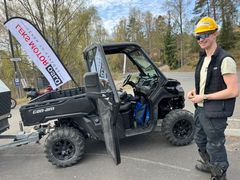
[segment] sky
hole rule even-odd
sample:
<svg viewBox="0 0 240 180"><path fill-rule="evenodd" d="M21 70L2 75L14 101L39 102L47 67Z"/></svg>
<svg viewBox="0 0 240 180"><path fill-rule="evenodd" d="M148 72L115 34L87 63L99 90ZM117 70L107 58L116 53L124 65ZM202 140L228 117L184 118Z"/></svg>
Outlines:
<svg viewBox="0 0 240 180"><path fill-rule="evenodd" d="M99 15L102 19L104 26L108 31L108 32L112 32L113 27L118 23L120 19L124 17L127 18L129 14L129 9L135 7L139 9L143 12L150 11L153 15L157 15L165 13L164 12L163 4L164 0L91 0L91 4L95 6L97 10Z"/></svg>

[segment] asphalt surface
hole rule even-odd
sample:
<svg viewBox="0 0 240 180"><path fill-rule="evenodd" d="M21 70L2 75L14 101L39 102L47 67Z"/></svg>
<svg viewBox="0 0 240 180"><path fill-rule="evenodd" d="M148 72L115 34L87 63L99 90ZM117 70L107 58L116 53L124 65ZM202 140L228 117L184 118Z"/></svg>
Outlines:
<svg viewBox="0 0 240 180"><path fill-rule="evenodd" d="M69 180L73 179L90 180L139 180L196 180L209 180L211 175L199 172L193 168L198 158L196 145L193 143L187 146L179 147L173 146L168 143L159 131L157 131L150 134L137 136L121 140L120 142L121 158L122 161L120 165L116 166L106 152L105 146L103 142L95 141L88 141L85 156L79 163L71 167L65 168L58 168L50 164L45 157L43 150L44 139L41 140L39 144L32 143L24 146L2 150L0 150L0 180L57 180ZM230 165L228 173L228 180L238 180L240 176L239 168L240 166L240 137L235 136L227 136L226 144ZM192 89L193 85L193 73L176 73L165 73L166 77L176 78L181 82L185 91ZM4 134L15 134L18 130L18 122L20 119L19 104L12 112L13 117L9 120L11 124L11 128ZM229 123L229 129L234 129L238 130L240 115L239 109L240 104L238 99L235 112ZM192 104L186 99L186 110L194 111ZM8 142L0 139L0 145Z"/></svg>

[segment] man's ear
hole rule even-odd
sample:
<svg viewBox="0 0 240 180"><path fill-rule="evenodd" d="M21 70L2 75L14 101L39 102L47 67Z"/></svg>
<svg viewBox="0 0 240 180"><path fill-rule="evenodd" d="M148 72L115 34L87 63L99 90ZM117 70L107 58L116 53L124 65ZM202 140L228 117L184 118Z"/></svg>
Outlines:
<svg viewBox="0 0 240 180"><path fill-rule="evenodd" d="M214 32L214 34L216 37L219 36L220 32L219 34L219 31L215 31L217 32Z"/></svg>

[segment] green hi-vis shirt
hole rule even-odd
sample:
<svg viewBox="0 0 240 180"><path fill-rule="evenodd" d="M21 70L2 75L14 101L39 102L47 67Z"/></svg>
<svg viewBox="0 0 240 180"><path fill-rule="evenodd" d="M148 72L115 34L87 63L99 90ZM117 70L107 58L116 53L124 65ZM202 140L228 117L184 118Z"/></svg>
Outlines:
<svg viewBox="0 0 240 180"><path fill-rule="evenodd" d="M223 59L221 66L221 73L222 75L227 74L235 74L237 72L236 67L236 63L231 57L227 57ZM206 82L208 66L209 66L211 59L211 57L205 57L204 60L200 73L200 89L199 93L200 95L204 95L204 91ZM203 107L203 102L199 103L198 102L198 106Z"/></svg>

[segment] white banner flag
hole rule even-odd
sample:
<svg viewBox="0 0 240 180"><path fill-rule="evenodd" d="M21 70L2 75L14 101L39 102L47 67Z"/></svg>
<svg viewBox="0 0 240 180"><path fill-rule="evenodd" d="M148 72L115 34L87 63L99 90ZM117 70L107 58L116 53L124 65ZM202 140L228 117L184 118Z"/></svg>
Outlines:
<svg viewBox="0 0 240 180"><path fill-rule="evenodd" d="M35 64L38 68L43 74L49 82L53 89L55 89L72 79L68 72L67 71L54 51L38 30L28 21L25 19L18 17L14 17L5 22L5 25L7 28L11 33L17 40L21 45L23 49L30 58Z"/></svg>

